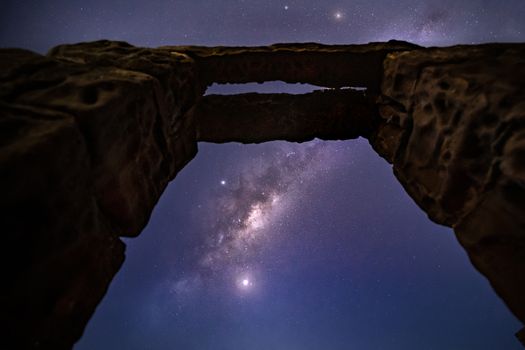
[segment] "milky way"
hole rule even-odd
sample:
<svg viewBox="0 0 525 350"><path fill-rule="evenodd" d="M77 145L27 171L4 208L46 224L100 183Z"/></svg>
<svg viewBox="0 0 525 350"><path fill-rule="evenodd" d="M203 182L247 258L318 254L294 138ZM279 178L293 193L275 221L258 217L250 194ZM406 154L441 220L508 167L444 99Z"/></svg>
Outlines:
<svg viewBox="0 0 525 350"><path fill-rule="evenodd" d="M137 238L127 240L126 260L75 349L108 349L257 350L436 349L521 349L512 334L521 326L500 301L486 281L474 269L450 230L431 223L395 180L389 165L372 151L366 141L354 140L341 147L319 142L299 145L265 144L255 146L199 145L199 154L177 176L164 193L143 233ZM207 1L185 0L91 0L3 0L0 16L0 46L20 47L44 53L57 44L103 39L122 40L138 46L186 45L265 45L280 42L312 42L349 44L398 39L425 45L445 45L500 41L525 41L525 1L521 0L323 0L235 0ZM213 93L255 92L253 84L217 86ZM296 85L264 84L264 92L304 93Z"/></svg>
<svg viewBox="0 0 525 350"><path fill-rule="evenodd" d="M228 178L218 180L221 187L207 204L205 210L205 217L201 217L201 241L195 250L187 252L193 259L188 267L191 272L176 281L173 287L175 294L188 294L203 286L212 283L216 286L218 282L234 284L242 288L256 284L255 279L260 269L260 260L268 246L278 243L280 235L286 234L282 228L284 222L295 211L305 187L311 186L320 173L327 171L337 158L337 148L322 142L312 142L301 147L294 145L282 145L275 151L245 163L242 169L236 173L231 173Z"/></svg>

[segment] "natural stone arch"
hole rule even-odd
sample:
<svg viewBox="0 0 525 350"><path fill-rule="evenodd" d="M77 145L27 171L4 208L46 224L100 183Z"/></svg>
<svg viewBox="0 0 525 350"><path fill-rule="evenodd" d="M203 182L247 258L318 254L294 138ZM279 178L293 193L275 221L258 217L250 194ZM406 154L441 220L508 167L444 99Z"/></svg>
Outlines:
<svg viewBox="0 0 525 350"><path fill-rule="evenodd" d="M18 49L0 50L1 79L0 160L1 219L5 224L4 274L9 287L2 297L5 310L2 321L10 327L2 342L29 348L69 348L80 336L84 327L124 259L124 246L119 236L137 236L146 224L154 206L168 182L197 152L197 141L250 143L281 139L293 141L366 137L378 154L393 164L394 172L404 188L433 221L452 227L477 269L485 275L513 313L525 322L525 167L525 112L523 82L525 75L525 47L520 44L499 44L428 49L402 42L355 45L283 44L266 47L168 47L145 49L118 42L102 41L56 47L46 57ZM273 80L306 83L335 89L300 95L274 94L248 94L229 96L203 96L207 86L213 83L241 83ZM366 88L357 91L345 87Z"/></svg>

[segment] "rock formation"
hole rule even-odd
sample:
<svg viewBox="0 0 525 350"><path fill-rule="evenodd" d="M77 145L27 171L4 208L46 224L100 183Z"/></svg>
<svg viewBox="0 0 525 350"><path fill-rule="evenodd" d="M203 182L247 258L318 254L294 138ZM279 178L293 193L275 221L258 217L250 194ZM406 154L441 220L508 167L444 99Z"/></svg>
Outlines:
<svg viewBox="0 0 525 350"><path fill-rule="evenodd" d="M6 287L2 293L2 324L7 326L1 348L68 349L75 343L124 259L124 245L118 237L136 237L146 225L153 208L167 184L197 152L197 141L250 143L275 140L348 139L366 136L377 153L393 165L394 173L411 197L435 222L452 227L475 267L485 276L516 317L525 323L525 130L525 44L498 44L428 49L397 41L364 45L283 44L266 47L163 47L155 49L138 48L122 42L101 41L56 47L45 56L18 49L0 49L0 214L4 235L2 266ZM301 95L276 94L202 95L211 83L246 83L272 80L308 83L332 89Z"/></svg>
<svg viewBox="0 0 525 350"><path fill-rule="evenodd" d="M22 50L1 50L0 189L0 212L4 235L2 268L7 288L2 294L2 324L9 327L0 341L17 345L0 344L1 349L22 348L68 349L81 335L84 327L124 259L124 245L118 236L137 236L146 224L153 208L166 185L197 152L195 137L185 113L204 91L198 87L193 61L183 54L178 55L113 43L99 43L84 46L85 56L63 57L59 48L46 57Z"/></svg>

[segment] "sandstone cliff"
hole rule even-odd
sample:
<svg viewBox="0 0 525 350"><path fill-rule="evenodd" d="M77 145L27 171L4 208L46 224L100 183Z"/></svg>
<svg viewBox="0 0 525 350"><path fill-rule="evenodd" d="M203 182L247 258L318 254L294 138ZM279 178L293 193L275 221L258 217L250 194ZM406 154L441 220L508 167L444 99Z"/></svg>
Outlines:
<svg viewBox="0 0 525 350"><path fill-rule="evenodd" d="M1 348L17 343L17 348L69 348L76 341L124 259L124 245L118 237L138 235L147 223L153 208L167 184L197 152L197 142L261 142L278 139L302 142L313 138L334 139L368 138L377 153L393 165L394 173L411 197L435 222L452 227L477 269L485 275L513 313L525 323L525 89L525 44L499 44L428 49L397 41L364 45L283 44L266 47L166 47L146 49L119 42L101 41L56 47L46 57L20 49L0 49L0 217L4 225L3 271L7 287L2 293L2 323L8 327ZM303 95L271 94L215 95L202 97L208 84L258 82L271 80L307 83L334 89Z"/></svg>

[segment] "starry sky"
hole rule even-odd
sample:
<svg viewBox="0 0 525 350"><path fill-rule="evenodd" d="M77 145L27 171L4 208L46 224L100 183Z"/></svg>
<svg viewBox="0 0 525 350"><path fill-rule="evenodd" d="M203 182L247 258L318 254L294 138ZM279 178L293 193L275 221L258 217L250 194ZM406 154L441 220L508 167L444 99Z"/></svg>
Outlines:
<svg viewBox="0 0 525 350"><path fill-rule="evenodd" d="M513 334L521 327L470 262L449 229L432 223L404 192L387 163L376 155L364 139L341 142L314 141L301 144L274 142L258 145L199 143L199 154L169 186L159 202L145 231L136 239L127 239L127 259L74 349L160 349L217 350L302 349L521 349ZM56 44L103 39L123 40L139 46L184 45L260 45L282 42L362 43L398 39L428 46L464 43L525 41L525 0L465 0L340 0L336 1L172 0L151 1L131 0L78 0L16 1L4 0L0 6L0 47L23 47L43 53ZM227 94L247 91L305 93L316 87L273 82L264 84L213 86L207 92Z"/></svg>

